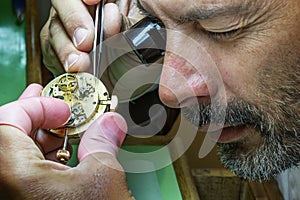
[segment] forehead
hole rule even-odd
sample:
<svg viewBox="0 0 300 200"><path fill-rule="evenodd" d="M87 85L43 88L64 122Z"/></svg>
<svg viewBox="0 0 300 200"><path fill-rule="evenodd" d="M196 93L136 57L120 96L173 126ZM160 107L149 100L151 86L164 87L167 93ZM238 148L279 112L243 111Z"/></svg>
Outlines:
<svg viewBox="0 0 300 200"><path fill-rule="evenodd" d="M264 0L154 0L150 1L146 0L137 0L145 4L160 4L172 6L181 5L179 6L186 5L184 6L195 5L228 5L246 3L251 3L268 2ZM269 2L273 1L275 0L269 0ZM183 8L185 7L180 7Z"/></svg>
<svg viewBox="0 0 300 200"><path fill-rule="evenodd" d="M147 10L151 10L154 13L158 13L158 15L162 14L166 14L172 16L177 15L181 15L191 10L195 9L199 9L205 11L214 12L223 11L229 10L233 12L236 10L238 13L241 9L247 11L247 9L252 10L265 7L273 2L277 0L271 0L267 1L263 0L150 0L152 1L144 0L139 0L142 6L144 6Z"/></svg>

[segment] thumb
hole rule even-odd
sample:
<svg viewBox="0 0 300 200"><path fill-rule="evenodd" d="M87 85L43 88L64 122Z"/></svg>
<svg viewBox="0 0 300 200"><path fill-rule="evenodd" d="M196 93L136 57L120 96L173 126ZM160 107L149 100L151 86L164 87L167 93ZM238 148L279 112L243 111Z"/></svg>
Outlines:
<svg viewBox="0 0 300 200"><path fill-rule="evenodd" d="M78 152L78 157L79 163L88 156L93 154L103 152L101 153L106 153L110 154L114 157L116 157L119 149L125 138L127 130L126 122L123 117L119 114L112 112L107 112L102 115L90 126L83 136L79 145Z"/></svg>
<svg viewBox="0 0 300 200"><path fill-rule="evenodd" d="M33 131L39 128L49 129L50 128L56 128L64 124L68 120L70 115L70 111L69 107L66 103L61 100L56 99L47 97L28 97L5 105L0 107L0 125L6 125L11 126L17 128L28 135Z"/></svg>
<svg viewBox="0 0 300 200"><path fill-rule="evenodd" d="M82 138L78 150L78 158L80 163L77 167L72 169L81 180L81 185L88 186L88 188L93 188L93 191L89 192L89 194L95 194L95 192L100 192L100 199L132 199L131 193L129 192L125 174L121 166L116 158L117 153L126 135L127 127L125 120L118 113L105 113L100 117L91 125Z"/></svg>
<svg viewBox="0 0 300 200"><path fill-rule="evenodd" d="M36 97L40 96L41 91L42 93L43 87L41 85L33 83L34 84L30 84L23 92L19 98L19 100L31 97Z"/></svg>

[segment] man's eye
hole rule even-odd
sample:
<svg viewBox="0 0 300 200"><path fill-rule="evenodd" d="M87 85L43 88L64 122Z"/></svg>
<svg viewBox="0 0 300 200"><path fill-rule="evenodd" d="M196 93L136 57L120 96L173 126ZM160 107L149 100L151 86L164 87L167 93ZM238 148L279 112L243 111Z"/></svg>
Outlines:
<svg viewBox="0 0 300 200"><path fill-rule="evenodd" d="M232 30L224 32L214 32L206 30L203 30L203 31L209 38L219 41L226 41L236 39L237 35L238 36L242 29L236 29Z"/></svg>
<svg viewBox="0 0 300 200"><path fill-rule="evenodd" d="M208 36L210 38L217 41L228 41L232 40L237 39L237 38L241 33L243 29L243 28L232 29L232 30L221 32L216 32L208 30L203 27L197 22L194 23L196 29L197 29Z"/></svg>

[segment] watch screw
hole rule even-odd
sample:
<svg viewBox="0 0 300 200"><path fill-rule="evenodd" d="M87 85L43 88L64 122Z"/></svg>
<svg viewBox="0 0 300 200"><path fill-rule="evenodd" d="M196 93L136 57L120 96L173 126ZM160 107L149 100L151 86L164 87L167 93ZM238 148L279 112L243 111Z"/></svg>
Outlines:
<svg viewBox="0 0 300 200"><path fill-rule="evenodd" d="M57 151L56 156L56 158L60 163L65 164L68 162L71 156L69 151L67 150L68 136L68 129L66 129L66 131L64 139L63 148Z"/></svg>
<svg viewBox="0 0 300 200"><path fill-rule="evenodd" d="M69 161L70 157L70 154L68 150L60 149L62 150L58 150L56 156L57 159L60 163L65 164Z"/></svg>

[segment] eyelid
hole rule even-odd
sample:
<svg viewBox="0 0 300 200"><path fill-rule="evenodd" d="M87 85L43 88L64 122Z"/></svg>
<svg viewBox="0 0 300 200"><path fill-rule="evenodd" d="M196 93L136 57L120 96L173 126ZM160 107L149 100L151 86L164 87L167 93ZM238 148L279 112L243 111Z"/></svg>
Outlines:
<svg viewBox="0 0 300 200"><path fill-rule="evenodd" d="M206 32L209 37L218 41L231 41L236 40L242 37L242 30L244 29L240 28L238 29L234 29L229 31L223 32L210 32L208 31Z"/></svg>
<svg viewBox="0 0 300 200"><path fill-rule="evenodd" d="M247 29L247 27L239 26L226 27L218 29L215 29L215 30L202 26L198 19L197 21L194 21L194 24L196 28L197 29L208 36L208 37L213 39L217 41L231 41L237 39L241 37L245 31L243 30Z"/></svg>
<svg viewBox="0 0 300 200"><path fill-rule="evenodd" d="M208 37L217 41L230 41L238 38L239 36L242 32L244 28L244 27L229 29L225 31L213 31L206 29L199 24L200 23L195 23L195 25L199 31L200 31L207 35Z"/></svg>
<svg viewBox="0 0 300 200"><path fill-rule="evenodd" d="M236 39L236 37L239 33L240 31L239 29L235 29L237 30L233 30L224 32L211 32L207 31L208 36L216 40L229 40Z"/></svg>

